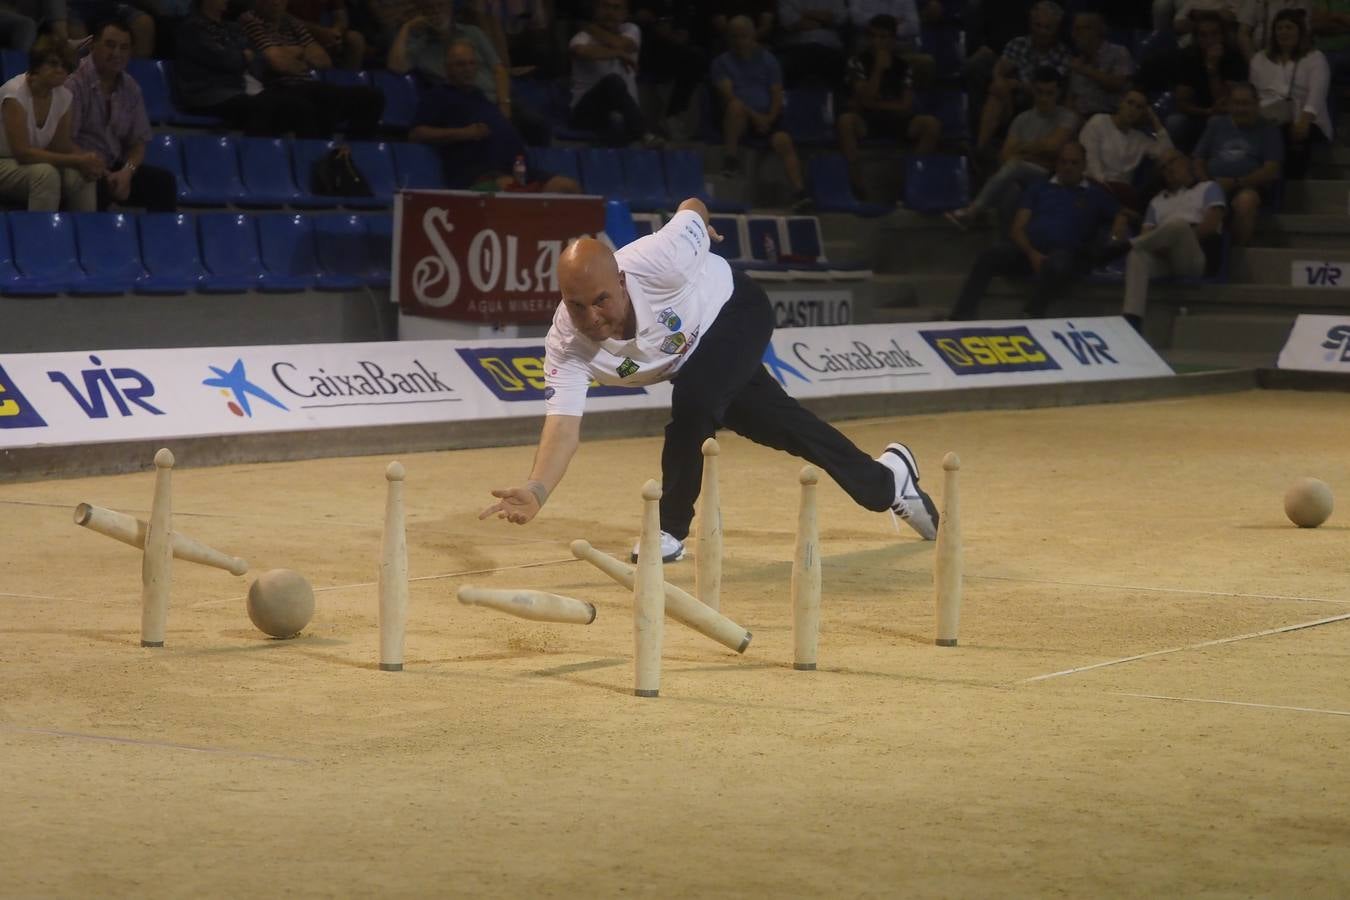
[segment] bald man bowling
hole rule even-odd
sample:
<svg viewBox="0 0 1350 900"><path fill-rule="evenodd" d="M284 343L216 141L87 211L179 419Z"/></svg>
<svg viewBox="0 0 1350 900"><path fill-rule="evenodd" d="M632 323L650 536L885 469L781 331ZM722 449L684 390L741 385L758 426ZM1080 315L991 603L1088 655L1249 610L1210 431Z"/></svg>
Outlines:
<svg viewBox="0 0 1350 900"><path fill-rule="evenodd" d="M915 457L903 443L891 443L876 460L790 397L761 364L775 324L767 294L752 280L711 252L711 242L722 240L710 226L704 203L689 198L663 228L614 252L600 241L583 237L568 246L560 256L557 275L562 297L545 342L546 416L530 476L522 486L492 490L498 501L480 513L480 519L495 515L521 525L533 520L561 480L579 444L581 419L591 379L605 385L640 386L668 380L672 383L671 415L662 451L661 552L666 563L681 560L701 485L703 441L722 426L762 445L790 453L825 470L860 506L875 511L891 510L926 540L935 540L939 513L920 485Z"/></svg>

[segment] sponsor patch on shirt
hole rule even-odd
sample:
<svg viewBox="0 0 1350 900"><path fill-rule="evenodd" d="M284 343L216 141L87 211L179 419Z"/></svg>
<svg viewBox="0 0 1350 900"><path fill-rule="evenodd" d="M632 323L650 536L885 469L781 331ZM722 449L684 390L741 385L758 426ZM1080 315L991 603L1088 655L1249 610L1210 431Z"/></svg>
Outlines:
<svg viewBox="0 0 1350 900"><path fill-rule="evenodd" d="M620 378L626 378L640 370L640 366L630 358L625 358L623 362L616 369L617 373Z"/></svg>
<svg viewBox="0 0 1350 900"><path fill-rule="evenodd" d="M660 346L661 352L673 355L683 353L687 346L687 342L683 333L676 333L667 338Z"/></svg>
<svg viewBox="0 0 1350 900"><path fill-rule="evenodd" d="M545 400L551 399L556 393L555 388L550 386L545 388L543 392L543 396Z"/></svg>
<svg viewBox="0 0 1350 900"><path fill-rule="evenodd" d="M674 312L673 308L668 307L660 311L657 317L658 322L667 327L670 331L675 332L679 331L682 323L680 317Z"/></svg>

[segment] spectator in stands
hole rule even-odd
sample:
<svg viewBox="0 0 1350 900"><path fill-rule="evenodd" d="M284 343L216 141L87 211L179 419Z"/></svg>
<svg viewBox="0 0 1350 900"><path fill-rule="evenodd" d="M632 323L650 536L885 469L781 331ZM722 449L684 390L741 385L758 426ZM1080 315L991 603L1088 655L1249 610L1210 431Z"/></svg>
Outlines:
<svg viewBox="0 0 1350 900"><path fill-rule="evenodd" d="M702 29L703 36L714 46L724 50L730 48L729 35L730 21L738 15L743 15L751 19L755 26L756 40L762 45L766 45L772 36L776 25L776 0L726 0L717 4L717 8L708 15L705 29Z"/></svg>
<svg viewBox="0 0 1350 900"><path fill-rule="evenodd" d="M529 144L538 146L547 145L551 139L551 126L541 115L525 105L513 102L509 70L499 56L493 43L482 29L455 21L448 4L438 16L417 16L402 24L390 45L386 61L387 68L398 75L413 71L433 84L447 82L447 51L451 43L462 39L473 46L479 67L475 75L475 83L484 96L498 105L502 114L510 119Z"/></svg>
<svg viewBox="0 0 1350 900"><path fill-rule="evenodd" d="M728 26L731 49L717 57L711 67L710 78L722 108L721 118L724 143L723 175L735 178L740 172L739 143L746 132L768 139L770 146L782 161L787 179L795 194L794 211L804 211L810 204L794 142L780 124L784 96L780 66L773 54L757 44L755 25L748 16L736 16Z"/></svg>
<svg viewBox="0 0 1350 900"><path fill-rule="evenodd" d="M940 121L931 115L915 115L914 98L907 65L897 52L895 19L888 15L877 15L868 24L866 49L849 59L845 80L851 91L848 110L839 116L836 126L841 150L848 162L855 192L863 194L857 163L860 141L868 136L913 142L916 153L930 154L936 151L942 129Z"/></svg>
<svg viewBox="0 0 1350 900"><path fill-rule="evenodd" d="M1333 81L1339 83L1344 80L1345 74L1350 67L1350 0L1315 0L1311 14L1312 29L1316 44L1327 58L1333 74Z"/></svg>
<svg viewBox="0 0 1350 900"><path fill-rule="evenodd" d="M1328 104L1330 67L1324 55L1310 45L1303 14L1294 10L1283 10L1275 16L1270 46L1252 58L1250 65L1251 80L1258 93L1262 117L1281 126L1285 143L1285 173L1287 177L1302 179L1306 174L1312 144L1328 142L1334 135Z"/></svg>
<svg viewBox="0 0 1350 900"><path fill-rule="evenodd" d="M493 39L498 55L509 70L515 67L530 67L535 77L552 78L565 72L564 62L553 38L553 0L473 0L471 7L482 6L480 17L486 25L496 25L491 30L484 28Z"/></svg>
<svg viewBox="0 0 1350 900"><path fill-rule="evenodd" d="M76 38L90 36L95 28L108 21L119 21L132 36L132 53L139 57L153 57L156 38L154 14L156 6L153 0L139 0L135 2L121 2L117 0L68 0L62 5L67 9L74 24L70 28L71 35Z"/></svg>
<svg viewBox="0 0 1350 900"><path fill-rule="evenodd" d="M1198 38L1197 34L1199 22L1204 18L1214 16L1220 21L1227 41L1240 52L1243 59L1250 58L1254 48L1252 35L1255 18L1255 4L1259 0L1183 0L1176 10L1171 28L1178 38L1178 46L1191 47Z"/></svg>
<svg viewBox="0 0 1350 900"><path fill-rule="evenodd" d="M992 82L980 116L976 150L981 151L990 146L999 132L1018 110L1031 106L1033 75L1039 68L1054 68L1062 77L1068 73L1070 53L1059 39L1058 32L1063 15L1062 8L1049 0L1041 0L1031 8L1029 34L1009 41L995 66Z"/></svg>
<svg viewBox="0 0 1350 900"><path fill-rule="evenodd" d="M1179 55L1177 83L1175 90L1176 112L1168 116L1166 124L1173 143L1183 150L1190 150L1211 116L1224 112L1232 85L1247 81L1248 67L1245 57L1226 38L1222 19L1214 12L1198 12L1189 18L1194 24L1194 44Z"/></svg>
<svg viewBox="0 0 1350 900"><path fill-rule="evenodd" d="M1061 76L1055 68L1043 67L1033 77L1034 104L1031 109L1019 114L1010 126L1000 155L1001 167L985 184L972 203L964 209L947 214L948 220L962 227L977 224L986 211L995 210L999 215L1002 226L1006 227L1013 216L1015 205L1027 187L1050 177L1065 144L1071 140L1078 129L1078 118L1072 111L1060 104Z"/></svg>
<svg viewBox="0 0 1350 900"><path fill-rule="evenodd" d="M1222 255L1222 228L1226 205L1223 189L1212 180L1197 183L1191 158L1172 148L1163 158L1162 171L1166 188L1149 203L1140 235L1130 241L1131 248L1126 259L1124 317L1141 332L1150 278L1172 276L1194 278L1217 271Z"/></svg>
<svg viewBox="0 0 1350 900"><path fill-rule="evenodd" d="M75 145L98 156L104 164L105 174L97 182L97 204L101 211L114 202L121 206L141 207L153 212L171 212L177 210L177 187L175 175L167 170L143 163L146 146L152 135L145 105L139 86L125 70L131 51L131 35L119 20L100 25L94 36L90 52L66 83L72 95L71 116L71 139Z"/></svg>
<svg viewBox="0 0 1350 900"><path fill-rule="evenodd" d="M96 154L81 150L71 142L71 92L64 86L74 66L74 55L65 41L48 36L37 40L30 51L28 69L0 87L0 198L33 211L56 211L62 206L73 211L93 211L96 207L96 183L105 173L105 165Z"/></svg>
<svg viewBox="0 0 1350 900"><path fill-rule="evenodd" d="M435 20L450 14L452 0L363 0L364 12L370 21L366 35L368 43L384 54L403 25L409 21L421 17Z"/></svg>
<svg viewBox="0 0 1350 900"><path fill-rule="evenodd" d="M345 122L345 136L356 139L374 137L384 103L382 92L371 87L330 85L318 80L314 71L331 68L331 59L302 23L286 12L286 0L255 0L253 11L242 13L239 22L255 54L253 66L258 72L265 90L279 90L304 100L307 107L303 116L294 123L295 132L302 137L332 137Z"/></svg>
<svg viewBox="0 0 1350 900"><path fill-rule="evenodd" d="M364 64L367 43L363 33L351 27L345 0L288 0L288 12L302 23L339 68L361 70Z"/></svg>
<svg viewBox="0 0 1350 900"><path fill-rule="evenodd" d="M573 179L541 172L527 172L525 184L516 184L513 169L516 160L526 156L524 141L498 105L486 97L477 83L476 74L479 64L474 46L466 41L455 41L447 50L448 83L434 86L422 92L409 135L410 140L436 146L442 155L447 183L453 187L499 190L532 188L549 192L580 193L580 187Z"/></svg>
<svg viewBox="0 0 1350 900"><path fill-rule="evenodd" d="M1112 194L1084 178L1086 158L1082 145L1072 140L1061 148L1055 168L1055 177L1027 188L1010 231L1011 243L1000 243L979 254L949 318L962 321L976 317L979 305L994 275L1032 275L1035 285L1026 306L1027 316L1042 317L1050 304L1064 295L1076 280L1084 276L1104 258L1099 235L1109 222L1111 242L1124 244L1126 220Z"/></svg>
<svg viewBox="0 0 1350 900"><path fill-rule="evenodd" d="M1307 0L1247 0L1251 3L1252 31L1251 44L1247 55L1249 59L1257 52L1271 46L1274 39L1274 25L1276 17L1283 12L1296 13L1303 24L1305 33L1310 33L1311 3Z"/></svg>
<svg viewBox="0 0 1350 900"><path fill-rule="evenodd" d="M1168 134L1141 90L1127 90L1114 114L1101 113L1091 118L1083 127L1079 135L1087 156L1086 176L1107 188L1124 207L1137 211L1142 209L1137 173L1145 157L1159 159L1172 148Z"/></svg>
<svg viewBox="0 0 1350 900"><path fill-rule="evenodd" d="M1106 23L1100 13L1082 11L1074 16L1072 35L1074 53L1069 62L1068 90L1069 100L1067 105L1085 119L1096 114L1115 112L1135 70L1134 62L1127 48L1106 41Z"/></svg>
<svg viewBox="0 0 1350 900"><path fill-rule="evenodd" d="M670 85L670 92L664 106L664 117L675 118L684 115L696 90L702 85L707 74L710 56L693 41L693 35L701 9L699 5L681 0L637 0L634 4L634 19L642 34L638 66L645 79L659 85Z"/></svg>
<svg viewBox="0 0 1350 900"><path fill-rule="evenodd" d="M11 3L0 3L0 47L27 54L37 36L37 22L22 10Z"/></svg>
<svg viewBox="0 0 1350 900"><path fill-rule="evenodd" d="M872 21L879 15L891 16L896 22L895 37L896 51L909 69L914 84L922 88L930 86L936 81L936 60L921 45L921 28L924 24L941 22L943 14L941 4L933 0L920 7L917 0L849 0L849 32L853 52L865 51L869 44L868 30ZM848 71L846 66L845 81L847 87Z"/></svg>
<svg viewBox="0 0 1350 900"><path fill-rule="evenodd" d="M1217 116L1210 121L1194 152L1197 177L1201 180L1215 180L1224 191L1233 217L1232 233L1235 244L1246 245L1253 235L1260 206L1271 200L1274 187L1280 179L1284 148L1278 126L1261 118L1256 89L1247 82L1234 86L1229 95L1230 114Z"/></svg>
<svg viewBox="0 0 1350 900"><path fill-rule="evenodd" d="M277 88L266 89L249 73L256 57L238 24L222 19L230 0L199 0L196 12L185 20L177 35L177 63L174 69L174 87L180 107L191 113L221 117L230 127L243 130L248 136L277 136L294 130L302 136L319 137L309 102L302 96Z"/></svg>
<svg viewBox="0 0 1350 900"><path fill-rule="evenodd" d="M656 146L660 142L648 129L639 104L636 76L638 71L641 33L635 24L625 21L627 9L625 0L595 0L593 22L574 35L568 44L572 59L571 120L573 127L601 132L613 143L624 144L642 139L647 145Z"/></svg>
<svg viewBox="0 0 1350 900"><path fill-rule="evenodd" d="M845 55L842 31L847 22L847 6L844 0L777 0L777 18L781 33L777 50L784 69L785 84L790 87L817 86L833 89L841 85Z"/></svg>

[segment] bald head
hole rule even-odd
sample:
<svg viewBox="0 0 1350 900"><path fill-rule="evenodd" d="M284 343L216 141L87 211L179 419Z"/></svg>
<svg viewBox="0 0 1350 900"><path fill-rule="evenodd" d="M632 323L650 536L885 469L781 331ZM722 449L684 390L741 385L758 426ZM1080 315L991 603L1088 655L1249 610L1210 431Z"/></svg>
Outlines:
<svg viewBox="0 0 1350 900"><path fill-rule="evenodd" d="M558 280L564 305L577 331L595 341L631 337L635 330L635 322L623 275L620 271L613 251L601 241L583 236L566 247L558 261Z"/></svg>

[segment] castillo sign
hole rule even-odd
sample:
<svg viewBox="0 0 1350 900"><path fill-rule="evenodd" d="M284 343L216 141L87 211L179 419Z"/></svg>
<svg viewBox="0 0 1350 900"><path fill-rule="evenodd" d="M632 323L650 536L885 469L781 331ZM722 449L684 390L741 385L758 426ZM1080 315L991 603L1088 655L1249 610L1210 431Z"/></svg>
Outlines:
<svg viewBox="0 0 1350 900"><path fill-rule="evenodd" d="M550 321L558 301L556 262L567 242L580 236L604 236L605 208L600 197L549 195L487 195L473 192L413 191L396 194L393 297L406 314L461 321L497 323L542 323Z"/></svg>

